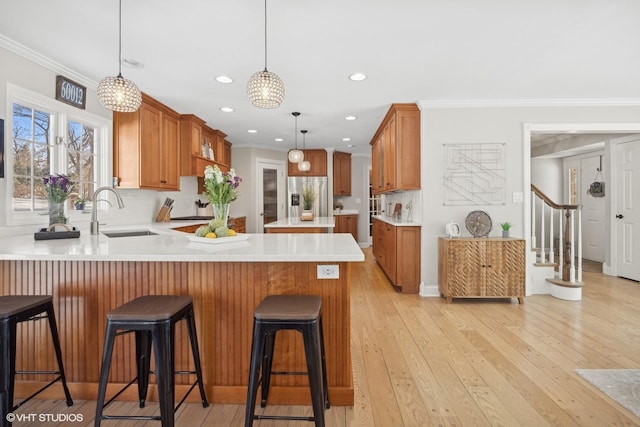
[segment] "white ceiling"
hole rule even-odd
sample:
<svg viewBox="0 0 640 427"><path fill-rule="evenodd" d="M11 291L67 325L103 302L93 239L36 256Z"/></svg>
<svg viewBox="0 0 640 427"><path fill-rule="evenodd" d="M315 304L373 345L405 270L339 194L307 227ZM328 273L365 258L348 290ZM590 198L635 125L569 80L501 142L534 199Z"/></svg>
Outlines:
<svg viewBox="0 0 640 427"><path fill-rule="evenodd" d="M285 150L293 146L294 130L292 111L300 111L299 129L308 128L306 148L334 147L355 153L371 153L368 144L391 102L490 100L640 100L640 1L634 0L347 0L268 0L268 69L282 77L286 87L285 101L277 110L256 109L246 98L245 87L249 76L264 67L264 2L260 0L231 1L197 0L123 0L123 56L144 63L144 69L123 68L123 75L136 83L142 90L182 113L194 113L225 133L234 146L262 146ZM1 0L0 34L79 73L95 83L104 77L117 75L118 0ZM222 73L236 79L232 85L221 85L213 79ZM347 77L354 72L364 72L370 77L362 82L352 82ZM348 149L342 137L350 137L356 146ZM348 114L359 117L354 123L343 120ZM234 113L220 112L222 106L234 107ZM258 129L258 134L247 134L247 129ZM284 142L274 142L275 137L284 137Z"/></svg>

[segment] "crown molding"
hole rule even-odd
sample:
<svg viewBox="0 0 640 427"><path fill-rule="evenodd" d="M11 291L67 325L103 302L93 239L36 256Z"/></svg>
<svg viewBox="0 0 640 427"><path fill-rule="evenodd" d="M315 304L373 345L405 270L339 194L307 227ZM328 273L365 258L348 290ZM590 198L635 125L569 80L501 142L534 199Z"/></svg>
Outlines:
<svg viewBox="0 0 640 427"><path fill-rule="evenodd" d="M97 88L98 82L87 77L39 53L5 36L0 33L0 46L13 53L50 70L57 74L61 74L95 91Z"/></svg>
<svg viewBox="0 0 640 427"><path fill-rule="evenodd" d="M578 98L576 99L499 99L457 100L424 100L418 101L418 105L421 109L425 108L493 108L516 107L586 107L619 106L640 106L640 99L636 98L618 98L600 99Z"/></svg>

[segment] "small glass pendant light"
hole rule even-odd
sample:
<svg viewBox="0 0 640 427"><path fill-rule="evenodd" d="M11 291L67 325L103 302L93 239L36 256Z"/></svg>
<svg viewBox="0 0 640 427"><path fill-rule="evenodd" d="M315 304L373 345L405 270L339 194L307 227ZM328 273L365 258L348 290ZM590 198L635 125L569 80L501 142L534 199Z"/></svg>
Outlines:
<svg viewBox="0 0 640 427"><path fill-rule="evenodd" d="M306 172L310 170L311 169L311 165L309 161L308 160L304 160L299 163L298 164L298 169L301 171ZM300 130L303 135L303 150L304 150L307 130Z"/></svg>
<svg viewBox="0 0 640 427"><path fill-rule="evenodd" d="M297 147L297 119L300 114L299 112L291 112L295 119L295 131L294 135L295 141L295 149L289 151L288 158L289 162L294 163L298 163L298 164L304 160L304 155L303 151L299 150Z"/></svg>

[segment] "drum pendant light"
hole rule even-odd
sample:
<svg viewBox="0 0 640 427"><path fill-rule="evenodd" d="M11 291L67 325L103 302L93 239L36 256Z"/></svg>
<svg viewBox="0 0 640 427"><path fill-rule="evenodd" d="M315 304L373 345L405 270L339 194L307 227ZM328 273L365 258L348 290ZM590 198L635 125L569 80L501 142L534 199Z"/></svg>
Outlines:
<svg viewBox="0 0 640 427"><path fill-rule="evenodd" d="M283 101L285 92L284 85L279 76L267 70L267 0L265 0L264 29L265 27L265 66L263 71L257 72L251 76L247 84L247 94L250 100L255 107L269 109L278 107Z"/></svg>
<svg viewBox="0 0 640 427"><path fill-rule="evenodd" d="M295 140L295 149L289 151L288 158L289 162L294 163L298 163L298 164L304 160L304 155L303 151L299 150L297 146L297 119L300 114L299 112L291 112L295 119L295 130L294 134Z"/></svg>
<svg viewBox="0 0 640 427"><path fill-rule="evenodd" d="M309 161L308 160L304 160L299 163L298 164L298 169L301 171L306 172L310 170L311 169L311 165ZM305 143L307 130L300 130L303 135L303 151L305 148Z"/></svg>
<svg viewBox="0 0 640 427"><path fill-rule="evenodd" d="M99 82L97 90L98 98L102 105L110 110L118 112L134 112L139 109L141 102L141 93L138 87L131 81L124 78L121 73L122 52L122 0L119 0L119 49L118 53L119 71L118 76L114 77L106 77Z"/></svg>

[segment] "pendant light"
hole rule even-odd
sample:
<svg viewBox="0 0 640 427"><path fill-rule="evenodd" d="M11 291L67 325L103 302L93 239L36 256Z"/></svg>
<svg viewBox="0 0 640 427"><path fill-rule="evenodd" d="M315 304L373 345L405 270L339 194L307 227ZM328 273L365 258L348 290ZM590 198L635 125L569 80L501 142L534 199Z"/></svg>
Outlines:
<svg viewBox="0 0 640 427"><path fill-rule="evenodd" d="M298 163L298 164L304 160L304 155L303 151L299 150L297 147L297 119L300 114L299 112L291 112L295 119L295 134L294 132L295 140L295 149L289 151L288 156L288 160L292 163Z"/></svg>
<svg viewBox="0 0 640 427"><path fill-rule="evenodd" d="M309 161L308 160L304 160L299 163L298 164L298 169L301 171L306 172L310 170L311 169L311 165ZM304 150L307 130L300 130L303 135L303 150Z"/></svg>
<svg viewBox="0 0 640 427"><path fill-rule="evenodd" d="M247 84L247 94L252 103L255 107L269 109L278 107L283 101L285 92L284 85L279 76L267 70L267 0L265 0L264 29L265 27L265 66L263 71L257 72L251 76Z"/></svg>
<svg viewBox="0 0 640 427"><path fill-rule="evenodd" d="M118 112L134 112L139 109L141 102L141 93L138 87L132 82L124 78L121 73L122 52L122 29L122 0L119 0L119 49L118 54L119 72L117 77L106 77L99 82L97 90L98 98L104 107L110 110Z"/></svg>

